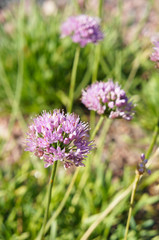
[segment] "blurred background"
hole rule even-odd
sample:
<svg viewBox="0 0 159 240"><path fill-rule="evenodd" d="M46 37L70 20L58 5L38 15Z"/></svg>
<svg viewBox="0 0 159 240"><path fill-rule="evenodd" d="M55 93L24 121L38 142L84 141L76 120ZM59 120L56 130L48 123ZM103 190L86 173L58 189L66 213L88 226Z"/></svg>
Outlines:
<svg viewBox="0 0 159 240"><path fill-rule="evenodd" d="M42 1L28 0L21 1L15 0L0 0L0 240L10 240L35 239L42 225L48 184L51 169L44 169L44 163L24 150L23 144L26 130L31 118L37 115L43 110L50 110L56 108L66 109L68 98L71 72L76 46L69 38L60 39L60 25L70 16L80 14L86 14L97 17L99 0L59 0L55 1L49 0ZM64 208L57 218L50 222L50 229L47 233L46 240L56 239L60 240L81 239L82 235L121 190L129 186L134 177L136 165L140 160L140 153L147 150L152 137L154 128L159 118L159 72L154 63L149 60L152 52L152 40L159 37L159 5L157 0L120 0L116 1L104 0L101 24L105 37L101 43L101 52L98 75L98 80L106 81L111 78L120 83L127 93L136 104L136 113L133 121L115 120L110 125L103 123L103 130L99 132L95 140L98 147L91 157L91 174L86 172L85 168L81 168L74 186ZM136 199L129 237L130 240L159 240L159 167L158 146L155 147L150 168L153 174L144 176L137 190ZM117 240L123 238L129 204L128 195L97 227L88 239L101 240ZM80 116L83 121L89 121L89 111L80 103L81 90L91 83L93 62L95 53L94 46L90 44L81 50L77 74L73 111ZM65 170L60 164L54 188L50 210L51 214L57 209L72 178L75 169Z"/></svg>

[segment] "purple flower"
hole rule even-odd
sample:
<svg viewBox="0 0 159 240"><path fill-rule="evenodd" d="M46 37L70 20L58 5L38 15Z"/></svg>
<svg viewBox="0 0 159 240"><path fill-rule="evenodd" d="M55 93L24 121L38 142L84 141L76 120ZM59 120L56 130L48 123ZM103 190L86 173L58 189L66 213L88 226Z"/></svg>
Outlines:
<svg viewBox="0 0 159 240"><path fill-rule="evenodd" d="M123 118L127 120L131 120L134 114L133 109L134 107L132 102L129 102L129 99L128 99L124 90L122 90L118 83L114 83L111 79L107 82L98 82L94 83L86 88L87 89L82 91L82 95L81 102L90 110L98 111L97 112L98 114L102 114L106 115L110 118L112 119L117 118Z"/></svg>
<svg viewBox="0 0 159 240"><path fill-rule="evenodd" d="M138 164L138 168L137 168L140 175L141 175L145 172L148 172L146 173L151 174L151 171L150 170L146 168L146 165L148 161L149 160L145 159L145 155L143 152L140 157L142 161L142 162Z"/></svg>
<svg viewBox="0 0 159 240"><path fill-rule="evenodd" d="M101 32L100 25L100 19L85 15L81 15L77 16L73 16L68 18L67 21L62 24L61 31L61 37L71 36L73 42L78 43L79 43L81 47L83 47L89 43L97 43L97 42L102 40L104 37L103 33Z"/></svg>
<svg viewBox="0 0 159 240"><path fill-rule="evenodd" d="M155 62L156 62L156 67L159 67L159 41L154 40L156 41L153 42L155 46L153 49L154 49L154 52L151 54L150 59Z"/></svg>
<svg viewBox="0 0 159 240"><path fill-rule="evenodd" d="M32 152L38 157L46 162L45 167L51 166L54 162L58 160L63 162L65 169L73 165L78 166L84 166L83 162L87 156L90 151L94 148L94 146L91 141L88 140L88 133L89 129L87 123L81 122L79 117L72 114L64 114L64 112L56 109L52 113L50 112L48 113L44 111L42 114L33 119L32 123L29 127L29 129L25 143L26 147L25 150Z"/></svg>

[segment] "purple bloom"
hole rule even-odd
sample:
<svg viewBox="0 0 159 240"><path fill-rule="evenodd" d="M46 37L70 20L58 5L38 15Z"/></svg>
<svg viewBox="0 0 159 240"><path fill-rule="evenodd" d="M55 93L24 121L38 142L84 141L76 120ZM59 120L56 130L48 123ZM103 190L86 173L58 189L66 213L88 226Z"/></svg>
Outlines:
<svg viewBox="0 0 159 240"><path fill-rule="evenodd" d="M87 89L82 91L82 95L81 102L90 110L98 111L96 112L99 114L104 114L108 116L108 117L112 119L117 118L122 118L127 120L131 120L134 114L134 112L132 111L134 107L132 102L129 102L129 99L128 99L124 90L122 90L118 83L114 83L111 79L107 82L98 82L94 83L86 88Z"/></svg>
<svg viewBox="0 0 159 240"><path fill-rule="evenodd" d="M73 16L68 18L67 21L62 24L61 31L61 37L71 36L73 42L78 43L79 43L81 47L83 47L89 43L96 43L104 38L104 36L100 28L100 19L85 15L81 15L77 16Z"/></svg>
<svg viewBox="0 0 159 240"><path fill-rule="evenodd" d="M25 150L32 152L41 159L42 159L46 162L45 167L52 165L57 160L63 161L65 169L73 165L78 166L84 166L83 161L87 156L87 155L94 146L91 141L88 140L88 130L89 132L88 124L81 122L79 117L78 117L73 114L64 114L64 112L56 109L52 113L50 112L48 113L44 111L42 114L33 119L33 123L29 127L25 144L26 146Z"/></svg>
<svg viewBox="0 0 159 240"><path fill-rule="evenodd" d="M155 62L156 62L156 66L159 67L159 41L155 41L153 42L155 46L153 49L154 49L154 52L151 54L150 59Z"/></svg>
<svg viewBox="0 0 159 240"><path fill-rule="evenodd" d="M148 161L149 160L145 159L145 155L143 152L140 157L142 161L142 162L138 164L138 169L137 167L139 174L143 175L142 174L145 172L148 172L146 173L151 174L151 171L150 170L146 168L146 165Z"/></svg>

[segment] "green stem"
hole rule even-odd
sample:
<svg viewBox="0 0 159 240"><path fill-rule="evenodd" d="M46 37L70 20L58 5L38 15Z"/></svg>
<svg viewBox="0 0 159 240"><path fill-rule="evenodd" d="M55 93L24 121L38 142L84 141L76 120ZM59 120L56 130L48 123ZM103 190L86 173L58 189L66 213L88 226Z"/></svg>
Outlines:
<svg viewBox="0 0 159 240"><path fill-rule="evenodd" d="M92 78L92 83L94 83L97 79L99 65L100 55L101 46L99 43L97 46L96 44L95 51L94 60L95 58L94 64Z"/></svg>
<svg viewBox="0 0 159 240"><path fill-rule="evenodd" d="M93 71L94 69L93 73L92 78L92 83L94 83L97 79L98 70L99 66L100 52L100 44L98 44L95 49L95 54L94 59L95 59L94 64ZM95 112L93 111L91 111L90 116L90 120L91 134L95 126Z"/></svg>
<svg viewBox="0 0 159 240"><path fill-rule="evenodd" d="M95 129L95 111L91 111L90 114L90 130L91 128L90 132L92 135L93 131L94 127Z"/></svg>
<svg viewBox="0 0 159 240"><path fill-rule="evenodd" d="M95 57L94 66L93 71L94 69L92 77L92 83L96 81L97 79L97 77L99 65L100 56L101 46L102 45L98 44L95 49ZM101 18L102 18L103 1L104 0L99 0L98 11L98 17Z"/></svg>
<svg viewBox="0 0 159 240"><path fill-rule="evenodd" d="M45 227L48 219L49 209L49 208L51 197L52 188L54 183L57 166L57 162L59 161L55 161L54 165L53 165L51 174L49 186L48 193L48 197L47 204L46 208L45 213L43 224L41 231L41 235L39 240L43 240L44 239L45 231Z"/></svg>
<svg viewBox="0 0 159 240"><path fill-rule="evenodd" d="M80 13L80 7L77 0L73 0L73 3L75 7L75 10L78 12L76 13Z"/></svg>
<svg viewBox="0 0 159 240"><path fill-rule="evenodd" d="M98 12L98 16L101 18L102 18L103 6L103 0L99 0Z"/></svg>
<svg viewBox="0 0 159 240"><path fill-rule="evenodd" d="M102 115L101 116L95 128L94 129L94 130L91 135L90 140L93 140L96 134L101 126L101 124L102 124L105 117Z"/></svg>
<svg viewBox="0 0 159 240"><path fill-rule="evenodd" d="M130 221L132 213L134 201L136 191L137 187L138 184L141 177L141 176L137 170L136 175L134 181L131 197L130 201L130 205L129 210L126 226L124 240L128 240L127 239L130 223ZM151 154L153 149L156 142L159 131L159 122L158 122L156 127L155 128L152 140L150 145L146 154L146 158L149 158Z"/></svg>
<svg viewBox="0 0 159 240"><path fill-rule="evenodd" d="M95 53L94 58L95 59L94 64L93 71L94 69L93 73L92 78L92 83L94 83L97 79L99 65L100 55L101 46L102 45L98 44L95 49ZM95 125L95 112L93 111L91 111L90 118L90 126L92 130L91 129L91 133L93 129L94 129Z"/></svg>
<svg viewBox="0 0 159 240"><path fill-rule="evenodd" d="M99 65L100 57L101 48L101 44L97 44L99 45L96 45L95 50L94 59L94 63L92 77L92 83L94 83L97 79ZM95 126L95 112L93 111L92 110L90 116L90 120L91 134ZM101 19L102 16L103 2L103 1L104 0L99 0L98 11L98 15Z"/></svg>
<svg viewBox="0 0 159 240"><path fill-rule="evenodd" d="M159 120L154 130L153 137L150 145L147 152L145 157L146 157L147 160L150 156L152 152L154 146L156 142L158 134L159 134Z"/></svg>
<svg viewBox="0 0 159 240"><path fill-rule="evenodd" d="M83 78L79 85L78 84L76 91L75 89L75 94L73 95L75 95L74 99L78 99L81 95L81 90L85 88L88 84L92 76L92 58L93 54L91 51L91 55L90 53L88 60L88 64L87 71L86 71L84 76L83 77Z"/></svg>
<svg viewBox="0 0 159 240"><path fill-rule="evenodd" d="M76 49L76 51L73 64L72 72L71 76L71 80L69 94L69 99L68 108L68 112L71 112L72 110L74 95L74 90L76 81L77 69L78 64L79 60L80 51L80 47L79 45Z"/></svg>
<svg viewBox="0 0 159 240"><path fill-rule="evenodd" d="M87 168L86 168L80 181L78 187L78 191L77 189L76 193L72 199L72 205L76 205L78 202L81 194L83 190L88 178L89 178L90 171L90 167L91 161L90 161L92 157L92 153L87 159ZM98 150L96 150L102 152L103 149L106 136L112 121L109 120L111 119L107 119L107 121L105 121L105 123L102 129L102 132L100 136L100 141L98 143ZM97 153L97 151L94 157L93 155L94 159L99 159ZM92 134L90 138L91 140L92 138Z"/></svg>
<svg viewBox="0 0 159 240"><path fill-rule="evenodd" d="M138 172L137 171L133 186L131 197L129 211L127 221L125 233L124 240L127 240L128 231L129 229L130 221L132 213L133 206L134 200L135 195L138 183L140 179L140 176Z"/></svg>
<svg viewBox="0 0 159 240"><path fill-rule="evenodd" d="M61 212L63 208L64 207L67 200L70 194L74 184L79 172L80 168L77 168L72 178L71 182L68 187L64 197L62 201L61 201L59 206L53 215L49 220L46 225L45 232L47 232L49 228L52 223L58 216Z"/></svg>

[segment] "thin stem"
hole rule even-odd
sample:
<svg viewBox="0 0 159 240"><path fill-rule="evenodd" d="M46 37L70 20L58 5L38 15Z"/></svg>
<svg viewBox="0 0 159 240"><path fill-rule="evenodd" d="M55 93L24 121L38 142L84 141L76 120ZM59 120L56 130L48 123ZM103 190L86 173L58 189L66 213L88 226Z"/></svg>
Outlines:
<svg viewBox="0 0 159 240"><path fill-rule="evenodd" d="M74 90L76 81L77 69L78 64L79 60L80 51L80 47L79 45L76 49L76 51L73 64L72 72L71 76L71 80L69 94L68 110L68 112L71 112L72 110L74 95Z"/></svg>
<svg viewBox="0 0 159 240"><path fill-rule="evenodd" d="M102 18L103 8L103 0L99 0L98 12L98 16L101 18Z"/></svg>
<svg viewBox="0 0 159 240"><path fill-rule="evenodd" d="M95 53L94 60L95 58L94 64L92 78L92 83L94 83L97 79L98 70L99 66L100 52L100 44L98 44L95 49ZM95 112L93 111L91 111L90 116L90 122L91 132L92 132L95 126Z"/></svg>
<svg viewBox="0 0 159 240"><path fill-rule="evenodd" d="M92 76L92 83L94 83L97 79L99 65L100 59L101 48L101 44L98 44L95 48L94 60L94 64ZM95 126L95 112L93 111L92 110L90 116L90 120L91 134ZM103 1L104 0L99 0L98 11L98 15L101 19L102 17Z"/></svg>
<svg viewBox="0 0 159 240"><path fill-rule="evenodd" d="M133 205L136 191L138 183L140 179L140 176L138 172L137 171L133 186L131 197L129 211L127 221L125 233L124 240L127 240L128 233L130 222L131 217L132 213Z"/></svg>
<svg viewBox="0 0 159 240"><path fill-rule="evenodd" d="M94 129L94 130L91 135L90 140L93 140L101 125L103 123L104 117L102 114L95 128Z"/></svg>
<svg viewBox="0 0 159 240"><path fill-rule="evenodd" d="M73 3L78 14L79 12L80 14L80 8L79 4L77 0L73 0Z"/></svg>
<svg viewBox="0 0 159 240"><path fill-rule="evenodd" d="M92 74L92 61L93 53L91 52L90 56L89 54L88 65L87 70L84 76L83 77L83 78L79 85L78 84L76 91L75 89L75 94L73 95L75 95L74 99L78 99L81 95L81 90L85 88L88 84L91 78Z"/></svg>
<svg viewBox="0 0 159 240"><path fill-rule="evenodd" d="M92 77L92 83L96 81L97 79L97 77L99 65L100 56L101 46L102 45L98 44L95 49L95 57L94 66L93 71L94 69ZM98 17L101 18L102 18L103 1L104 0L99 0L98 9Z"/></svg>
<svg viewBox="0 0 159 240"><path fill-rule="evenodd" d="M93 72L92 79L92 83L94 83L97 79L99 65L100 55L101 46L102 45L98 44L95 49L95 54L94 59L95 59L94 63ZM93 111L91 111L90 118L90 122L91 132L92 132L95 126L95 112Z"/></svg>
<svg viewBox="0 0 159 240"><path fill-rule="evenodd" d="M153 137L150 145L146 154L146 155L147 160L150 156L152 152L154 146L156 142L158 134L159 134L159 120L154 130Z"/></svg>
<svg viewBox="0 0 159 240"><path fill-rule="evenodd" d="M55 161L54 165L53 165L51 174L49 186L48 193L48 197L47 204L46 208L45 213L43 224L41 231L41 235L39 240L43 240L44 239L45 231L45 227L48 219L49 209L50 202L51 198L51 194L53 185L55 178L56 171L57 167L57 162L59 161Z"/></svg>
<svg viewBox="0 0 159 240"><path fill-rule="evenodd" d="M49 228L52 223L58 216L61 212L63 208L64 207L67 200L70 194L76 179L79 172L80 168L77 168L72 178L72 180L69 186L68 187L64 197L59 206L53 215L49 220L46 225L45 232L47 232Z"/></svg>
<svg viewBox="0 0 159 240"><path fill-rule="evenodd" d="M136 175L134 181L133 188L131 196L130 203L129 211L126 225L124 240L127 240L128 232L129 231L130 221L132 213L134 200L137 187L139 181L141 177L141 176L137 170ZM146 154L146 158L149 158L151 153L152 153L152 151L156 142L159 131L159 122L158 122L154 130L154 132L152 140L150 145Z"/></svg>
<svg viewBox="0 0 159 240"><path fill-rule="evenodd" d="M94 83L97 79L99 64L100 54L101 46L99 43L95 48L95 52L94 59L95 59L94 63L93 72L92 79L92 83Z"/></svg>
<svg viewBox="0 0 159 240"><path fill-rule="evenodd" d="M78 202L83 189L84 189L84 187L86 183L88 178L89 178L90 170L90 161L92 157L92 153L91 156L90 154L87 160L87 167L84 172L83 176L80 181L78 188L78 191L77 189L76 193L72 199L72 205L76 205ZM98 156L97 152L102 152L104 145L104 141L106 137L108 131L112 121L109 120L111 119L107 119L107 121L105 121L105 123L103 127L102 132L100 136L100 141L98 143L98 151L97 150L95 157L94 155L94 159L99 159Z"/></svg>
<svg viewBox="0 0 159 240"><path fill-rule="evenodd" d="M90 127L91 131L90 129L91 135L93 132L94 127L95 129L95 111L91 110L90 115Z"/></svg>

